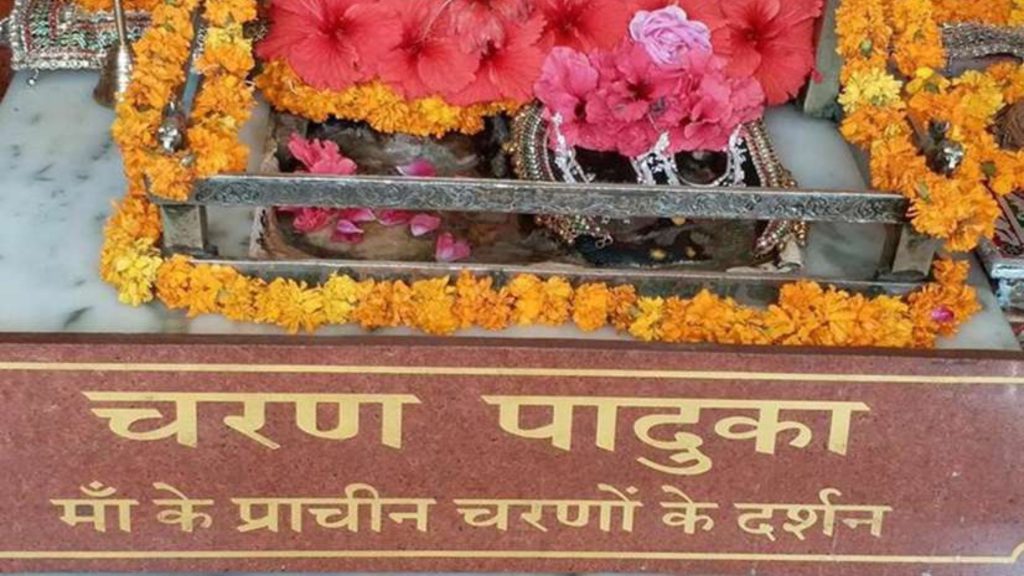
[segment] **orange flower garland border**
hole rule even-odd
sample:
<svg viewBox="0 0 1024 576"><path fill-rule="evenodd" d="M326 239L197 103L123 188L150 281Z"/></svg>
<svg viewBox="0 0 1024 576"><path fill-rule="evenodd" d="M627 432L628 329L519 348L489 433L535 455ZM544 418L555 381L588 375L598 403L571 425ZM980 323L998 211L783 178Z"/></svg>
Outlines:
<svg viewBox="0 0 1024 576"><path fill-rule="evenodd" d="M911 222L918 232L943 239L952 251L967 251L975 248L980 237L991 238L1000 212L993 194L1004 195L1024 188L1024 151L1001 150L990 129L1000 109L1024 99L1024 67L1011 62L996 64L983 72L969 71L951 81L934 71L945 66L946 56L942 43L940 23L949 18L977 21L995 25L1024 25L1024 0L974 0L968 3L949 0L841 0L837 15L838 52L844 60L840 101L846 113L840 130L849 141L869 151L873 187L897 191L912 201ZM949 177L932 172L914 140L913 125L926 126L933 120L943 120L951 123L950 138L963 146L966 154L960 167ZM892 62L901 79L889 71Z"/></svg>
<svg viewBox="0 0 1024 576"><path fill-rule="evenodd" d="M377 131L387 133L401 133L424 137L429 136L440 137L451 131L471 135L484 130L484 118L505 112L514 113L520 106L514 102L500 102L461 107L450 104L439 97L407 100L382 82L372 82L360 84L343 91L321 90L306 84L284 60L276 59L267 63L256 79L257 86L268 102L278 108L315 121L323 121L329 116L358 121L364 121Z"/></svg>
<svg viewBox="0 0 1024 576"><path fill-rule="evenodd" d="M870 298L805 281L782 286L778 302L764 309L750 308L704 290L692 298L642 296L633 286L592 283L572 286L565 278L518 275L500 287L493 278L463 275L406 282L355 279L337 274L318 287L282 277L268 281L243 274L230 267L198 263L180 254L164 259L158 247L162 225L157 208L146 197L145 182L177 191L184 198L195 176L243 167L247 153L236 134L253 107L252 87L246 80L254 65L249 41L242 36L242 24L256 16L252 0L208 0L204 15L210 26L199 66L206 76L189 122L189 149L167 157L158 150L155 136L162 109L185 79L183 72L192 35L191 14L199 0L166 0L153 11L153 24L136 46L136 68L132 83L119 106L113 131L124 158L129 191L106 223L100 275L117 289L121 301L136 307L157 298L170 308L186 310L189 315L220 314L235 321L274 324L291 332L312 331L326 325L355 323L367 329L404 326L443 336L473 326L496 331L517 325L559 326L571 322L586 332L609 326L643 341L776 345L931 347L939 336L951 336L979 307L974 289L966 285L967 263L946 261L936 263L936 281L905 297L881 296Z"/></svg>

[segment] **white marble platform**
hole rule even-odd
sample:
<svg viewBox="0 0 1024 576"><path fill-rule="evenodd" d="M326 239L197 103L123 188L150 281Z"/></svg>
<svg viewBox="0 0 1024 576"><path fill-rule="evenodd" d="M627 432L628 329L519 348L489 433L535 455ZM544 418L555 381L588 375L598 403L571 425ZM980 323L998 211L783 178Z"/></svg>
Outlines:
<svg viewBox="0 0 1024 576"><path fill-rule="evenodd" d="M120 160L108 132L113 113L94 104L90 96L96 77L86 72L45 73L34 88L26 86L24 73L16 76L0 107L0 331L60 332L264 334L279 333L277 328L236 324L217 317L186 318L159 305L131 308L118 303L115 292L99 279L97 269L102 227L112 201L124 194ZM861 189L865 186L850 152L831 123L805 118L792 109L771 110L767 121L782 159L805 187ZM806 257L809 273L834 277L842 267L870 273L877 264L881 248L881 227L821 225L812 228L812 246ZM975 265L973 281L979 288L985 309L953 340L942 342L944 348L979 349L1019 349L979 268ZM246 209L211 212L211 235L224 255L244 255L252 214ZM500 336L540 338L618 338L610 331L585 336L573 327L512 329ZM324 330L324 335L358 334L360 329L349 327ZM481 331L470 331L466 335L495 336ZM412 334L395 329L387 334Z"/></svg>

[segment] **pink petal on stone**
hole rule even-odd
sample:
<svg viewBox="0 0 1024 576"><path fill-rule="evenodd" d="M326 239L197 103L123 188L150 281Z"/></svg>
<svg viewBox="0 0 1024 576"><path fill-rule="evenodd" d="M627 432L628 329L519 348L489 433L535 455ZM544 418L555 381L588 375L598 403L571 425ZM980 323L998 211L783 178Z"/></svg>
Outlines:
<svg viewBox="0 0 1024 576"><path fill-rule="evenodd" d="M339 215L341 219L356 223L367 222L374 222L377 218L372 209L366 208L347 208L340 211Z"/></svg>
<svg viewBox="0 0 1024 576"><path fill-rule="evenodd" d="M422 159L418 159L407 165L396 168L401 175L409 177L433 177L437 175L436 167L430 161Z"/></svg>
<svg viewBox="0 0 1024 576"><path fill-rule="evenodd" d="M388 209L389 210L380 210L377 214L377 218L380 223L385 226L392 226L403 225L410 222L414 216L413 212L409 211Z"/></svg>
<svg viewBox="0 0 1024 576"><path fill-rule="evenodd" d="M468 258L471 254L471 249L468 243L461 239L457 240L451 233L446 232L439 236L436 243L435 257L437 261L444 262L453 262Z"/></svg>
<svg viewBox="0 0 1024 576"><path fill-rule="evenodd" d="M414 216L410 222L410 232L415 237L419 237L434 231L441 225L441 218L428 214L422 213Z"/></svg>
<svg viewBox="0 0 1024 576"><path fill-rule="evenodd" d="M341 243L354 244L361 242L363 240L364 232L360 227L353 222L345 219L340 219L337 223L331 238L332 241Z"/></svg>

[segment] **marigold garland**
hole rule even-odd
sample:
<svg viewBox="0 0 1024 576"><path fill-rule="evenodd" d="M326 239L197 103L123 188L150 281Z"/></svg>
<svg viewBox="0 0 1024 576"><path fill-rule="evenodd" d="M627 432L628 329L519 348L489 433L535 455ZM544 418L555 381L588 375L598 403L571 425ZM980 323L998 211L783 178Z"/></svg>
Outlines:
<svg viewBox="0 0 1024 576"><path fill-rule="evenodd" d="M113 0L74 0L75 4L88 12L113 11ZM123 0L123 5L126 11L150 11L163 0Z"/></svg>
<svg viewBox="0 0 1024 576"><path fill-rule="evenodd" d="M304 83L285 61L276 59L265 64L262 71L256 78L256 85L267 100L277 108L317 121L322 121L331 116L344 119L366 122L378 132L440 137L449 132L474 134L483 130L485 117L505 112L515 112L519 107L515 102L500 102L461 107L450 104L439 97L408 100L381 82L370 82L354 86L344 91L335 91L315 88Z"/></svg>
<svg viewBox="0 0 1024 576"><path fill-rule="evenodd" d="M154 24L137 46L135 79L118 109L114 132L122 151L130 187L106 224L101 264L102 277L116 288L122 301L135 306L158 299L170 308L184 310L188 315L219 314L236 321L278 325L290 332L313 331L322 326L356 323L367 329L404 326L443 336L473 326L495 331L518 325L562 325L570 320L584 332L610 327L644 341L772 345L930 347L938 336L951 336L979 307L974 289L966 285L967 263L946 261L936 263L935 282L904 298L884 296L869 298L805 281L783 286L778 302L765 309L749 308L705 290L691 298L641 296L633 286L586 283L574 287L565 278L518 275L499 286L493 278L462 275L413 281L382 281L335 275L316 287L283 277L269 281L245 275L230 267L197 263L183 255L164 258L157 247L161 231L160 215L144 194L146 178L154 192L183 197L196 175L237 168L246 158L236 136L252 105L252 88L244 81L252 65L250 46L241 34L241 23L255 16L251 0L209 0L204 13L210 25L205 54L197 65L207 74L189 123L189 150L168 157L157 150L155 134L163 107L184 79L181 73L191 37L190 14L197 0L166 0L153 11ZM885 87L873 87L867 74L863 91L869 101L889 102ZM1016 71L1000 69L993 73L1003 86Z"/></svg>
<svg viewBox="0 0 1024 576"><path fill-rule="evenodd" d="M249 117L254 104L253 89L246 79L254 66L251 42L243 36L242 24L256 17L255 5L248 0L229 0L207 3L204 16L209 26L202 54L195 65L204 75L204 82L188 121L188 148L169 155L157 147L156 136L164 108L185 80L184 67L189 55L193 32L191 14L198 4L197 0L165 0L152 10L152 25L134 46L136 70L131 83L117 107L117 117L112 128L114 139L121 148L130 195L142 195L147 190L154 195L175 200L186 200L196 178L231 170L242 170L246 166L248 151L238 138L238 131Z"/></svg>
<svg viewBox="0 0 1024 576"><path fill-rule="evenodd" d="M943 67L946 59L940 32L941 21L973 21L1003 25L1020 25L1024 16L1024 0L979 0L973 3L954 0L843 0L837 14L838 53L844 58L842 104L846 114L840 130L849 141L870 151L873 187L898 191L912 201L910 216L917 231L946 240L946 247L957 252L973 249L981 237L992 237L1000 211L992 194L1005 195L1024 188L1024 152L999 148L991 129L999 110L1024 98L1024 67L1014 63L999 63L982 72L969 71L951 81L934 70ZM931 171L915 141L915 127L927 127L932 120L948 122L952 129L948 137L964 146L966 158L950 178Z"/></svg>

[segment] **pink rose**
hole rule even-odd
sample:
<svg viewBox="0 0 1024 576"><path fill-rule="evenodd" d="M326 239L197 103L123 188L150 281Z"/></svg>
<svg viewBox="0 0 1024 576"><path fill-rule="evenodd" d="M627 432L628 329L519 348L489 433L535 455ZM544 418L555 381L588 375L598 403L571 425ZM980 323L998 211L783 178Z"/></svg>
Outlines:
<svg viewBox="0 0 1024 576"><path fill-rule="evenodd" d="M631 36L636 43L644 46L653 61L662 66L668 66L677 63L681 52L695 50L711 52L710 30L705 24L698 21L689 20L685 11L678 6L672 5L652 12L638 10L630 25Z"/></svg>

